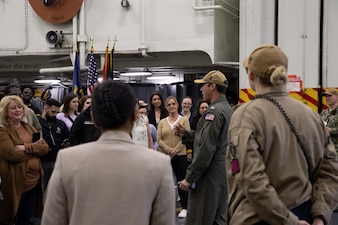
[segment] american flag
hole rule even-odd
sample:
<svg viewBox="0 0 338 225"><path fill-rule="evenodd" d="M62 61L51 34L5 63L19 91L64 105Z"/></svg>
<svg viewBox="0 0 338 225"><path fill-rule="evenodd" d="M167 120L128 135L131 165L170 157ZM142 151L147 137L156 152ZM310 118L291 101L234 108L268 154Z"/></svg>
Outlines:
<svg viewBox="0 0 338 225"><path fill-rule="evenodd" d="M98 78L97 67L95 59L93 55L93 53L90 53L88 69L87 89L87 94L90 95L91 95L93 91L95 86L96 86L98 82Z"/></svg>
<svg viewBox="0 0 338 225"><path fill-rule="evenodd" d="M215 115L213 114L207 113L205 116L205 120L213 121L215 117Z"/></svg>

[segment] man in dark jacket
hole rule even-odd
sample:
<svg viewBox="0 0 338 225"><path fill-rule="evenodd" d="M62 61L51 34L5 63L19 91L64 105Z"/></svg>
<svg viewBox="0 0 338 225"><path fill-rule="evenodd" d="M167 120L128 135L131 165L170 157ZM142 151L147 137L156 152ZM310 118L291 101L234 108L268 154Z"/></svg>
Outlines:
<svg viewBox="0 0 338 225"><path fill-rule="evenodd" d="M51 175L54 169L54 165L56 160L57 152L62 148L69 147L69 130L64 122L56 118L56 115L59 111L61 105L56 99L50 98L45 101L44 108L42 115L39 117L39 121L42 127L42 132L44 140L48 143L50 149L47 154L41 158L42 165L44 170L44 184L45 188L46 188Z"/></svg>
<svg viewBox="0 0 338 225"><path fill-rule="evenodd" d="M83 111L80 115L78 115L74 122L70 132L70 145L72 146L97 140L98 139L100 135L100 131L95 126L91 119L90 110L91 107L88 107L87 109Z"/></svg>

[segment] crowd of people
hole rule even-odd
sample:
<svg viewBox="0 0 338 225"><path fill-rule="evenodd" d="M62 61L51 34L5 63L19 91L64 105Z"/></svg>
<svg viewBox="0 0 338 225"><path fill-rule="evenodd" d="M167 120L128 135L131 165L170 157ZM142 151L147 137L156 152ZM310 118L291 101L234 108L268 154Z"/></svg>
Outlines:
<svg viewBox="0 0 338 225"><path fill-rule="evenodd" d="M0 225L31 225L33 217L42 217L42 225L91 224L150 224L175 225L176 206L175 186L177 186L181 209L177 214L188 225L234 225L238 224L259 225L275 224L320 225L329 224L333 210L338 206L338 169L337 152L338 119L336 111L338 106L338 90L330 89L324 93L329 107L319 115L311 109L289 96L286 88L288 59L284 52L276 45L266 44L255 49L244 61L250 86L257 93L250 102L234 107L230 104L225 94L229 84L225 74L213 69L202 78L194 81L200 85L202 99L194 106L192 97L186 96L180 102L173 96L164 97L157 91L150 96L149 103L137 98L129 85L113 80L104 81L95 88L92 96L86 96L80 99L73 92L66 95L62 104L52 97L45 100L42 113L30 103L35 89L29 86L8 85L0 102Z"/></svg>

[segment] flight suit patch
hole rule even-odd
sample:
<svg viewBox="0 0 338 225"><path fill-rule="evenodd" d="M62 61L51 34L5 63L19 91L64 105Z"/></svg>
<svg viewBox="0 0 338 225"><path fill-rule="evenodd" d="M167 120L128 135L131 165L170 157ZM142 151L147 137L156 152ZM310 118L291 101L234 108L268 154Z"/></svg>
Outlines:
<svg viewBox="0 0 338 225"><path fill-rule="evenodd" d="M205 120L213 121L215 117L215 115L210 113L207 113L205 116Z"/></svg>

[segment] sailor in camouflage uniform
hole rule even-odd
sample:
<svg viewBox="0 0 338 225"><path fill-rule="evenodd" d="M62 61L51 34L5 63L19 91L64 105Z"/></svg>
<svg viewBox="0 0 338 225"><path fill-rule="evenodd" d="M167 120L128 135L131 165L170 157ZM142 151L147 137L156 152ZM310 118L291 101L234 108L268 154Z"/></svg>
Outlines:
<svg viewBox="0 0 338 225"><path fill-rule="evenodd" d="M338 106L338 91L335 89L328 89L327 91L323 93L324 97L325 95L328 106L328 108L327 109L321 112L321 116L325 123L328 131L329 131L330 135L331 138L335 146L337 153L338 151L338 114L337 110Z"/></svg>

